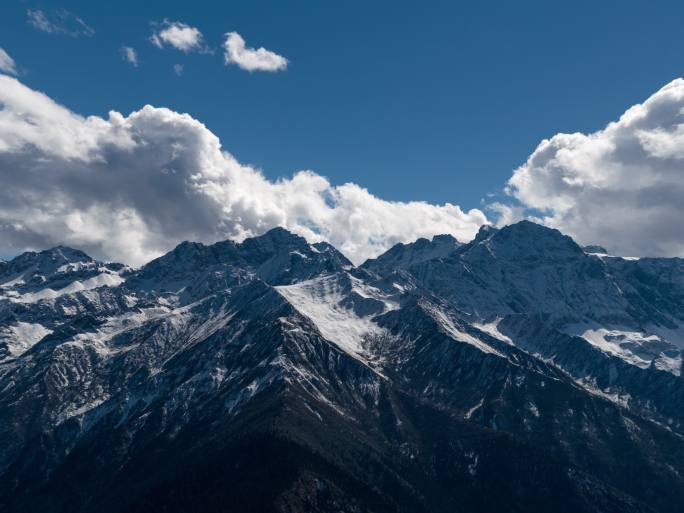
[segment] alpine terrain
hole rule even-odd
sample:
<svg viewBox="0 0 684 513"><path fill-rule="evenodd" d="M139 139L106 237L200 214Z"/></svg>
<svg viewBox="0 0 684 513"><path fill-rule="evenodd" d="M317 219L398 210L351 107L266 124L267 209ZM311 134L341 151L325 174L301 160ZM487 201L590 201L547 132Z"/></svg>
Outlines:
<svg viewBox="0 0 684 513"><path fill-rule="evenodd" d="M447 235L400 244L357 268L329 243L312 243L279 227L242 243L224 241L211 245L187 242L140 268L97 261L78 250L63 247L25 253L0 265L0 510L4 512L431 512L678 513L684 511L684 259L618 257L597 246L582 247L556 230L525 221L498 230L486 226L466 245Z"/></svg>

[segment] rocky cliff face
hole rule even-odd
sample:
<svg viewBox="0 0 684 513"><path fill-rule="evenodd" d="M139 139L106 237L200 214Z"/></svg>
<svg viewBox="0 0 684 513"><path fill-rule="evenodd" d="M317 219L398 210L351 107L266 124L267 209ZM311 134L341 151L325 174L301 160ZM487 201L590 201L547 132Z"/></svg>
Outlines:
<svg viewBox="0 0 684 513"><path fill-rule="evenodd" d="M457 511L678 512L684 502L684 382L681 377L684 337L684 261L677 259L624 259L579 246L555 230L524 222L498 230L484 228L472 243L461 244L446 235L397 247L357 268L329 244L312 244L280 228L239 244L227 241L209 246L186 242L140 269L96 261L78 251L60 247L0 263L0 501L3 511L390 511Z"/></svg>

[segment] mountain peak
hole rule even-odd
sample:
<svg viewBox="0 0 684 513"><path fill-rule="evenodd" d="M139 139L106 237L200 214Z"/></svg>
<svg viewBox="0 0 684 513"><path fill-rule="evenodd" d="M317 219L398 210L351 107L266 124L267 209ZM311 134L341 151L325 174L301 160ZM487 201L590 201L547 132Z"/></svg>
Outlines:
<svg viewBox="0 0 684 513"><path fill-rule="evenodd" d="M587 245L582 247L583 251L587 253L606 254L608 254L608 252L603 246L595 245Z"/></svg>
<svg viewBox="0 0 684 513"><path fill-rule="evenodd" d="M33 253L37 258L44 259L50 259L56 261L61 261L64 263L87 262L93 261L93 258L82 251L77 249L62 245L59 245L52 248L35 253Z"/></svg>
<svg viewBox="0 0 684 513"><path fill-rule="evenodd" d="M558 230L536 222L525 219L505 226L495 231L500 232L512 232L518 235L534 235L557 236L568 237L564 235Z"/></svg>
<svg viewBox="0 0 684 513"><path fill-rule="evenodd" d="M492 235L498 231L498 229L490 225L483 224L479 229L478 232L472 242L472 243L476 243L488 238Z"/></svg>
<svg viewBox="0 0 684 513"><path fill-rule="evenodd" d="M54 273L59 268L67 264L90 263L95 261L88 255L80 250L61 245L38 252L32 251L28 251L21 254L6 263L2 267L2 274L22 274L30 269L45 275Z"/></svg>
<svg viewBox="0 0 684 513"><path fill-rule="evenodd" d="M254 237L251 239L267 239L280 242L288 242L293 241L302 242L307 243L305 238L292 232L283 227L278 226L270 229L263 234L259 236Z"/></svg>
<svg viewBox="0 0 684 513"><path fill-rule="evenodd" d="M456 238L449 234L439 234L432 237L432 242L436 244L454 244L459 245L461 244Z"/></svg>
<svg viewBox="0 0 684 513"><path fill-rule="evenodd" d="M556 229L547 227L527 220L523 220L517 223L506 226L498 230L491 231L489 235L482 238L476 237L474 243L487 245L488 251L495 250L496 255L505 258L515 259L532 257L553 258L582 255L583 251L571 237L564 235ZM488 233L481 230L482 234Z"/></svg>
<svg viewBox="0 0 684 513"><path fill-rule="evenodd" d="M263 235L277 236L296 237L300 237L282 226L276 226L266 231Z"/></svg>
<svg viewBox="0 0 684 513"><path fill-rule="evenodd" d="M330 244L322 242L311 245L302 237L277 226L261 235L237 243L231 240L224 240L211 245L189 242L183 242L170 252L148 263L126 282L129 287L148 291L152 290L178 293L185 289L183 301L195 298L196 294L205 294L207 290L216 291L255 276L269 284L286 284L308 279L323 273L331 273L353 265Z"/></svg>
<svg viewBox="0 0 684 513"><path fill-rule="evenodd" d="M243 250L253 254L258 258L269 258L275 252L287 248L304 248L308 247L308 243L305 238L293 233L282 227L275 227L260 235L246 239L242 242L238 244Z"/></svg>
<svg viewBox="0 0 684 513"><path fill-rule="evenodd" d="M376 258L368 260L361 266L365 268L378 271L382 269L396 269L407 268L413 265L430 260L440 258L444 258L448 256L461 246L460 242L452 236L448 234L434 235L432 239L420 238L411 243L399 243L394 246L384 253Z"/></svg>

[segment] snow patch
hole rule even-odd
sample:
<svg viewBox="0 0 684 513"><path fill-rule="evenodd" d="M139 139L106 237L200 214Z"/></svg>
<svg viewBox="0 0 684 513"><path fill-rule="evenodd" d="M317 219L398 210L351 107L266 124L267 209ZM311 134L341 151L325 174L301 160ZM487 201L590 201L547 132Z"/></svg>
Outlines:
<svg viewBox="0 0 684 513"><path fill-rule="evenodd" d="M375 335L379 336L385 334L385 330L374 323L371 316L359 316L350 308L344 306L345 292L339 282L339 276L331 275L316 278L291 285L274 287L280 294L301 313L312 321L326 339L336 344L339 348L352 355L364 355L363 342L368 336ZM370 287L352 279L354 291L365 297L376 297ZM383 301L387 308L394 308L393 304L388 301Z"/></svg>
<svg viewBox="0 0 684 513"><path fill-rule="evenodd" d="M605 353L619 358L628 363L641 368L647 368L652 365L661 370L666 371L678 376L681 374L682 362L682 354L678 351L677 347L660 335L635 331L631 331L583 325L573 325L565 328L567 332L574 335L578 335L591 344Z"/></svg>
<svg viewBox="0 0 684 513"><path fill-rule="evenodd" d="M670 357L663 354L658 358L654 362L654 366L658 369L664 371L669 372L677 376L681 375L683 361L682 354L676 357Z"/></svg>
<svg viewBox="0 0 684 513"><path fill-rule="evenodd" d="M46 336L52 333L52 330L46 328L42 325L37 323L31 323L19 322L14 325L0 331L0 341L5 343L9 353L13 358L21 355Z"/></svg>
<svg viewBox="0 0 684 513"><path fill-rule="evenodd" d="M635 355L630 351L622 348L620 344L606 338L608 336L624 335L626 337L633 339L642 334L634 332L626 332L615 330L610 330L603 328L597 329L588 329L582 332L580 336L596 347L609 354L617 356L631 364L644 368L648 367L650 362Z"/></svg>
<svg viewBox="0 0 684 513"><path fill-rule="evenodd" d="M128 330L138 328L148 321L157 318L168 315L172 313L167 307L153 307L151 308L146 308L136 312L129 312L123 315L108 318L105 323L94 332L79 333L61 345L62 348L76 347L80 349L84 349L89 348L93 350L102 358L107 358L122 351L130 349L130 347L115 349L111 348L108 343L112 339L118 335Z"/></svg>
<svg viewBox="0 0 684 513"><path fill-rule="evenodd" d="M28 303L34 303L41 300L48 299L54 299L63 295L98 288L104 286L116 287L125 281L118 273L104 272L83 281L75 281L63 288L56 290L49 288L43 289L37 292L18 295L10 298L13 302Z"/></svg>
<svg viewBox="0 0 684 513"><path fill-rule="evenodd" d="M427 307L426 309L432 317L443 329L448 336L457 341L467 343L481 350L482 352L496 355L500 357L505 357L501 353L487 344L483 341L459 329L447 315L438 308L434 307Z"/></svg>
<svg viewBox="0 0 684 513"><path fill-rule="evenodd" d="M465 415L465 419L470 419L477 410L481 408L484 402L484 398L481 398L478 403L467 411Z"/></svg>
<svg viewBox="0 0 684 513"><path fill-rule="evenodd" d="M597 257L601 259L608 258L617 258L628 261L637 261L641 259L640 257L628 256L620 256L612 255L604 253L600 253L588 252L587 255L593 256Z"/></svg>
<svg viewBox="0 0 684 513"><path fill-rule="evenodd" d="M502 319L503 318L497 318L493 321L488 323L473 323L472 325L479 330L483 332L488 334L494 338L503 342L513 345L513 341L507 336L503 334L499 331L498 326Z"/></svg>
<svg viewBox="0 0 684 513"><path fill-rule="evenodd" d="M109 394L105 394L103 397L99 397L83 404L77 407L73 405L69 405L66 409L59 413L56 420L56 424L60 424L71 418L84 416L84 415L98 407L104 403L110 398Z"/></svg>
<svg viewBox="0 0 684 513"><path fill-rule="evenodd" d="M356 293L360 296L367 299L374 299L383 303L385 309L383 313L399 309L399 303L390 298L379 289L362 281L354 276L349 275L352 286L352 291Z"/></svg>
<svg viewBox="0 0 684 513"><path fill-rule="evenodd" d="M1 283L0 284L0 288L11 288L15 286L16 285L21 285L25 283L24 277L26 273L22 273L22 274L5 282Z"/></svg>
<svg viewBox="0 0 684 513"><path fill-rule="evenodd" d="M91 261L79 261L77 262L72 262L65 264L61 266L57 269L57 273L76 272L81 271L87 269L91 269L98 265L97 262Z"/></svg>

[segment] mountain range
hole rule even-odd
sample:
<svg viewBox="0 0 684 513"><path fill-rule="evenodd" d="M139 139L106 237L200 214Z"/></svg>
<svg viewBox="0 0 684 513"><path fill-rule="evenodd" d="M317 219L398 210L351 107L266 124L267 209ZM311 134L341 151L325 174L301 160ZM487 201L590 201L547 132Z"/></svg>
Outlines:
<svg viewBox="0 0 684 513"><path fill-rule="evenodd" d="M615 257L599 246L582 247L557 230L525 221L498 229L484 225L471 243L461 243L447 234L397 246L357 267L329 243L312 243L279 227L243 242L223 241L210 245L186 242L140 268L95 260L79 250L59 246L42 252L28 252L0 264L0 509L4 512L362 512L681 512L684 508L684 259Z"/></svg>

